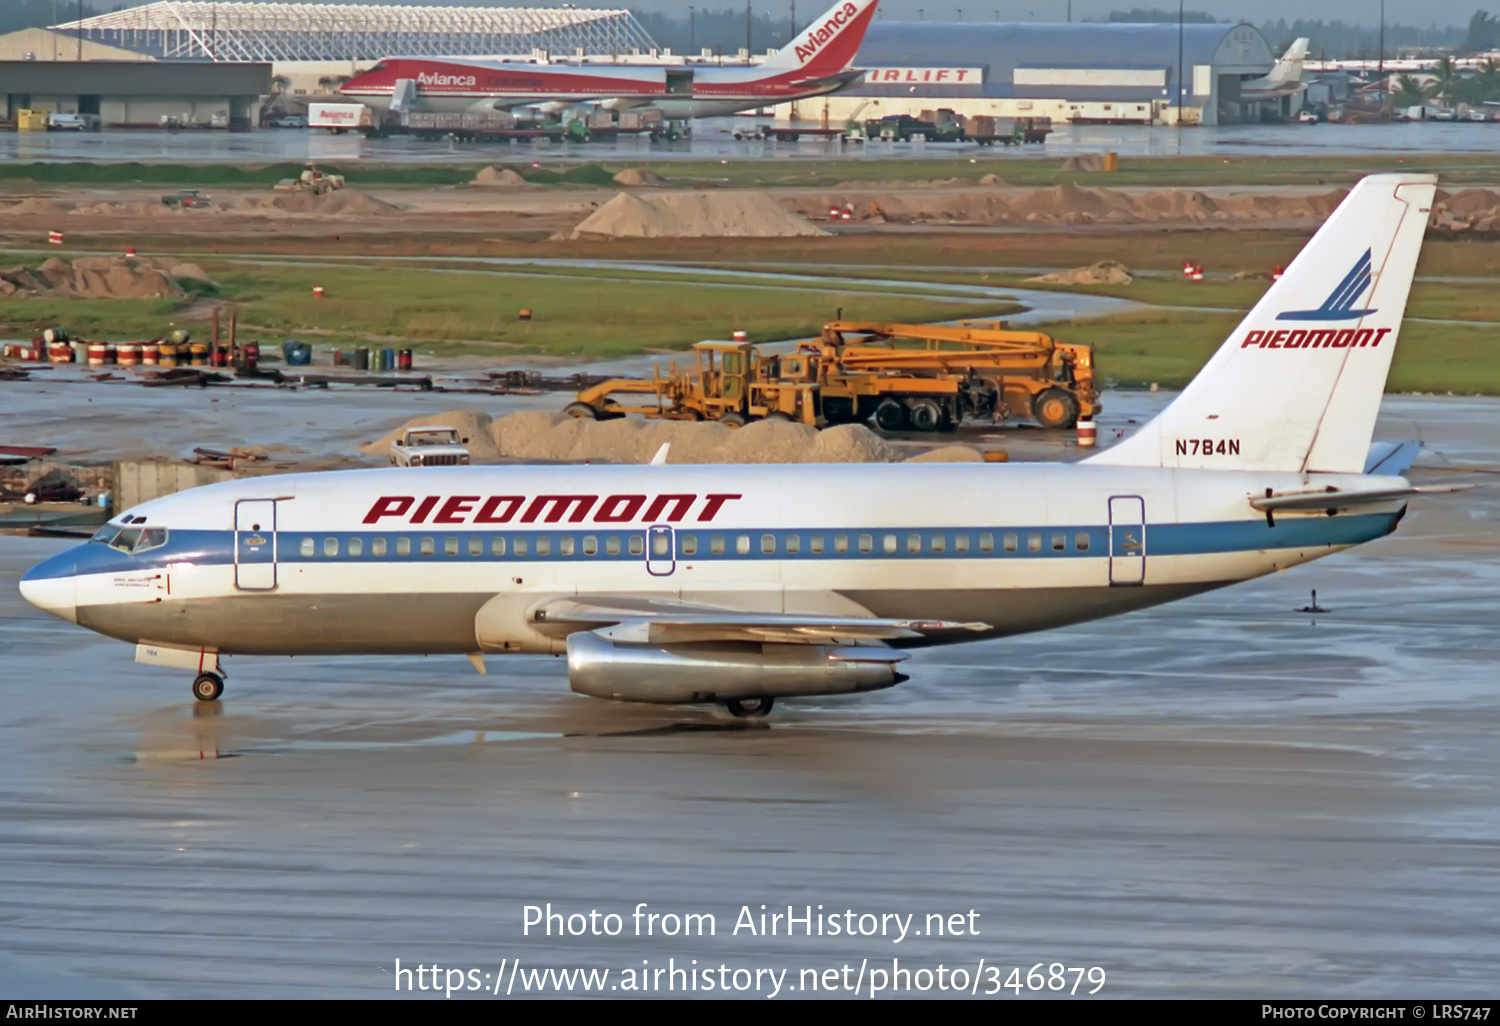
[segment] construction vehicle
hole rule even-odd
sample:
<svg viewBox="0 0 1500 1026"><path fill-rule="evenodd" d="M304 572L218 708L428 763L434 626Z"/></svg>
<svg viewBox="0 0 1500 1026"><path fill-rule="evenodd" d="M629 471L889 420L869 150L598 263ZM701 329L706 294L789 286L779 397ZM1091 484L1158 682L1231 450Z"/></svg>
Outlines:
<svg viewBox="0 0 1500 1026"><path fill-rule="evenodd" d="M818 339L801 343L794 353L770 354L747 342L706 342L695 345L696 369L679 370L674 359L664 374L659 364L650 379L612 379L582 390L564 412L577 418L606 419L634 414L656 419L715 420L735 428L756 419L782 419L819 427L874 419L883 430L950 431L966 418L992 422L1026 416L1047 428L1068 428L1099 410L1092 347L1059 343L1043 333L1013 331L993 322L961 322L957 325L918 325L836 320L827 324ZM642 403L621 401L626 396L650 397Z"/></svg>
<svg viewBox="0 0 1500 1026"><path fill-rule="evenodd" d="M345 188L345 179L342 175L326 173L320 170L315 163L309 162L298 177L279 180L273 188L277 191L308 192L318 196Z"/></svg>
<svg viewBox="0 0 1500 1026"><path fill-rule="evenodd" d="M174 194L162 195L161 200L163 205L174 208L188 209L203 208L212 206L212 201L209 196L196 189L182 189Z"/></svg>

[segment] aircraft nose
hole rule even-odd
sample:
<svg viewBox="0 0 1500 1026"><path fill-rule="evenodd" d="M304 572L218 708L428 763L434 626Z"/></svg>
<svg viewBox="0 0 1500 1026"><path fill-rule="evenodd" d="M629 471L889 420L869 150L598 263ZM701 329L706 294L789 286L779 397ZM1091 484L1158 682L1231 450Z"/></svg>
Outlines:
<svg viewBox="0 0 1500 1026"><path fill-rule="evenodd" d="M76 578L76 562L73 552L64 552L51 557L27 571L20 580L19 589L23 598L34 606L70 622L77 623L75 582Z"/></svg>

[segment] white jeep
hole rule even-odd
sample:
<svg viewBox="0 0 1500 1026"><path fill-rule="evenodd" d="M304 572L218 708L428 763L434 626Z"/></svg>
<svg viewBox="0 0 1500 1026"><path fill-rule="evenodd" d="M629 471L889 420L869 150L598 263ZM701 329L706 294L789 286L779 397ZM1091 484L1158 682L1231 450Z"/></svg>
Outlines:
<svg viewBox="0 0 1500 1026"><path fill-rule="evenodd" d="M406 467L467 465L471 460L457 430L449 427L433 426L408 429L390 445L390 459L393 466Z"/></svg>

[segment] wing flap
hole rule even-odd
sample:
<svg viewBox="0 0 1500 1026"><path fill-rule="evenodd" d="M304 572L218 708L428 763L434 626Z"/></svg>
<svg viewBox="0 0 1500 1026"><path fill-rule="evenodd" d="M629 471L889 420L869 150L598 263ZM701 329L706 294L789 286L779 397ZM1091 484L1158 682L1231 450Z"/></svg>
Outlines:
<svg viewBox="0 0 1500 1026"><path fill-rule="evenodd" d="M568 630L592 630L611 641L658 644L715 641L820 644L835 642L880 642L916 638L932 633L955 631L982 631L992 629L986 623L816 614L751 612L662 598L641 598L622 596L577 597L549 600L533 610L532 619L537 628L552 627Z"/></svg>

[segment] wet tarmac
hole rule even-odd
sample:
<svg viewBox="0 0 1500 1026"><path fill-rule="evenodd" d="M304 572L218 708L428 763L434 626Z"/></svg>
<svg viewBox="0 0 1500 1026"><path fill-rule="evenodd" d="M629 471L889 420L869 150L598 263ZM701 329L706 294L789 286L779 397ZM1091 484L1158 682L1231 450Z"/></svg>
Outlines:
<svg viewBox="0 0 1500 1026"><path fill-rule="evenodd" d="M735 141L732 132L765 119L719 118L696 122L693 138L672 143L627 136L612 142L525 144L428 142L405 136L378 139L301 129L267 129L242 134L208 131L109 130L96 133L18 133L0 136L0 159L30 161L148 162L335 161L371 160L389 163L433 163L493 161L678 160L920 157L924 159L973 158L996 163L1030 156L1067 155L1112 150L1123 156L1221 155L1347 155L1397 153L1490 153L1500 138L1500 124L1424 123L1376 125L1228 125L1206 128L1130 125L1057 125L1044 144L1007 148L959 144L874 142L861 145L810 139L794 143Z"/></svg>
<svg viewBox="0 0 1500 1026"><path fill-rule="evenodd" d="M1500 498L1489 488L1417 501L1395 536L1281 575L1148 611L1050 633L916 653L909 683L861 698L784 701L766 726L748 729L711 711L623 707L569 694L560 659L492 658L485 678L460 659L230 659L228 694L216 707L192 702L185 673L133 664L129 648L31 610L14 587L22 570L66 542L0 536L0 991L9 996L379 996L394 991L394 962L477 969L487 991L504 958L528 968L701 966L802 971L883 966L1027 969L1039 962L1106 969L1105 995L1477 997L1492 993L1500 950L1493 923L1500 904L1499 696ZM1487 399L1389 397L1378 435L1427 442L1415 480L1491 480L1500 467L1499 402ZM769 937L730 932L743 905L861 913L977 913L978 936ZM620 937L522 936L523 906L551 902L555 911L622 915ZM659 913L714 913L718 933L705 938L634 937L630 915L640 901ZM1167 395L1108 396L1115 417L1139 419ZM1314 587L1323 613L1300 613Z"/></svg>

